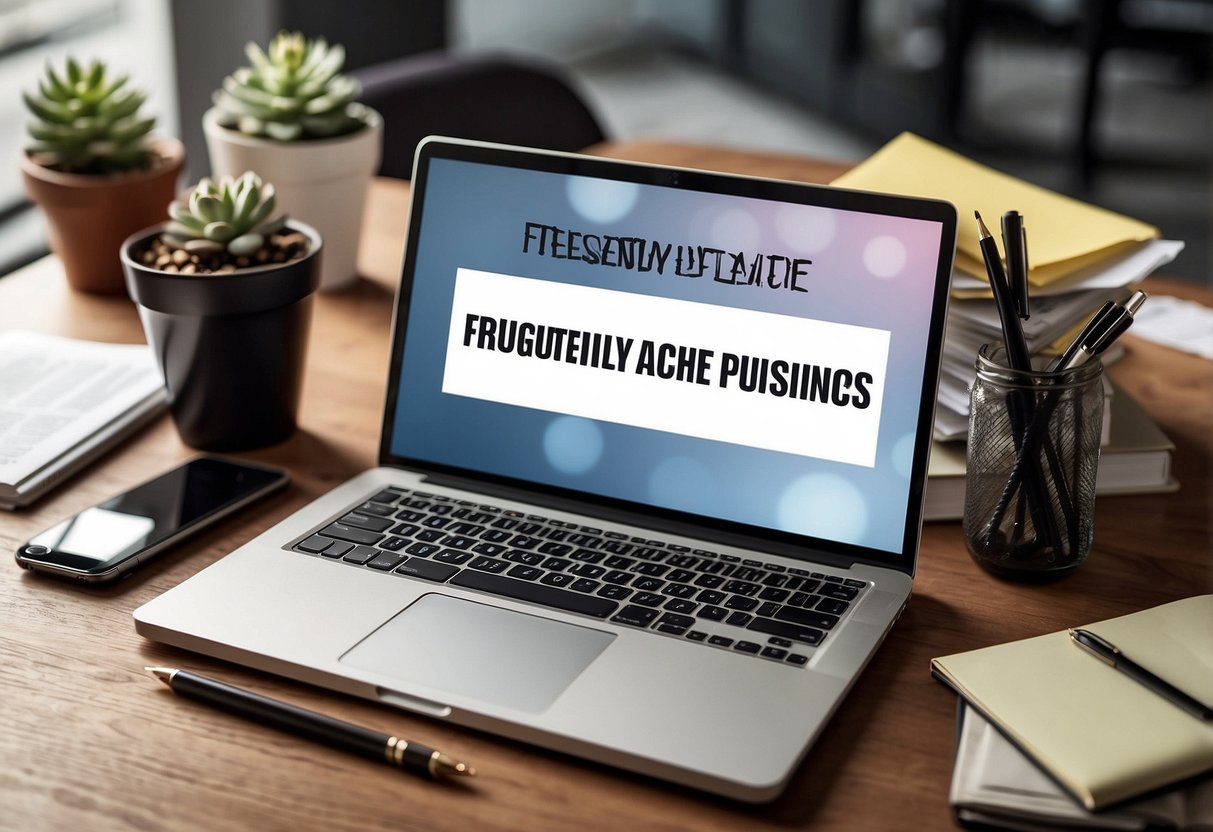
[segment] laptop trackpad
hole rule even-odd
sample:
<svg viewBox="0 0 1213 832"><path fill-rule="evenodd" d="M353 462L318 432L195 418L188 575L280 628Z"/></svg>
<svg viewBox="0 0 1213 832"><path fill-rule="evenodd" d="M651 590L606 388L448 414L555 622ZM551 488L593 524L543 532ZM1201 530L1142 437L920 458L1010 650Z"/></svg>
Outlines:
<svg viewBox="0 0 1213 832"><path fill-rule="evenodd" d="M614 634L437 594L424 595L344 653L341 663L389 677L537 714L547 708L559 695L614 639Z"/></svg>

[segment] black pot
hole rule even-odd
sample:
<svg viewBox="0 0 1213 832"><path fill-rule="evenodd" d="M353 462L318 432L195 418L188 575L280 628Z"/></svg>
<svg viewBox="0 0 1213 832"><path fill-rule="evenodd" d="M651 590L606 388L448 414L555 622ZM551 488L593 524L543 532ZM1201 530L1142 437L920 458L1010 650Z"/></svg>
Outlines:
<svg viewBox="0 0 1213 832"><path fill-rule="evenodd" d="M295 430L312 310L312 297L320 281L321 238L314 228L292 219L287 227L306 235L311 241L310 254L291 263L260 266L222 275L187 275L160 271L138 263L131 257L162 231L161 225L136 233L122 244L121 255L128 291L138 307L145 334L164 376L172 415L184 442L200 450L237 451L270 445L288 438Z"/></svg>

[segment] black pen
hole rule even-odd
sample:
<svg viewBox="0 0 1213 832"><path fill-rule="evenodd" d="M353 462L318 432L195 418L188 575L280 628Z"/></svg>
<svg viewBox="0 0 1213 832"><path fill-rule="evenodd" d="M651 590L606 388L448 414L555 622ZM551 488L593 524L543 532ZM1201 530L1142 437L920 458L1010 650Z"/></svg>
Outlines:
<svg viewBox="0 0 1213 832"><path fill-rule="evenodd" d="M1098 321L1093 321L1067 349L1054 365L1056 371L1065 371L1082 365L1091 359L1104 353L1131 325L1135 314L1148 297L1144 291L1136 290L1123 306L1116 305L1107 313L1102 315Z"/></svg>
<svg viewBox="0 0 1213 832"><path fill-rule="evenodd" d="M1087 630L1081 629L1070 629L1069 634L1072 641L1102 661L1133 679L1187 712L1204 720L1213 719L1213 708L1203 703L1169 683L1125 656L1120 650L1103 638Z"/></svg>
<svg viewBox="0 0 1213 832"><path fill-rule="evenodd" d="M395 766L409 772L432 778L475 775L474 769L428 747L374 731L275 700L190 672L171 668L147 667L149 671L176 693L200 700L249 719L297 734L342 750Z"/></svg>
<svg viewBox="0 0 1213 832"><path fill-rule="evenodd" d="M979 241L1002 327L1007 359L1012 369L1028 372L1032 370L1030 355L1026 344L1014 301L995 241L981 217L979 212L974 211L978 226Z"/></svg>
<svg viewBox="0 0 1213 832"><path fill-rule="evenodd" d="M1017 316L1024 321L1030 318L1026 234L1020 213L1014 210L1005 212L1002 216L1002 232L1009 285L1013 295Z"/></svg>

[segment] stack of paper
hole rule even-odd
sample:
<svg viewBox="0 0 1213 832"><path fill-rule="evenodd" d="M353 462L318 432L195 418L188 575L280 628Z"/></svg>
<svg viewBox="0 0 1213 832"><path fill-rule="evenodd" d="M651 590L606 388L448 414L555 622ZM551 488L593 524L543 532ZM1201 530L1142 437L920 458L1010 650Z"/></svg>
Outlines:
<svg viewBox="0 0 1213 832"><path fill-rule="evenodd" d="M166 399L163 381L149 348L141 345L117 345L74 340L29 332L0 332L0 508L10 509L29 503L58 482L112 446L164 408Z"/></svg>
<svg viewBox="0 0 1213 832"><path fill-rule="evenodd" d="M1106 301L1127 298L1133 284L1173 259L1183 247L1182 242L1159 240L1159 230L1147 224L1065 196L1003 174L914 135L904 133L834 182L836 186L941 199L955 204L959 217L957 249L935 431L936 439L959 439L967 435L969 387L975 375L974 364L978 350L985 343L1001 344L1001 329L988 285L973 214L979 210L995 233L1003 212L1014 209L1023 215L1028 240L1031 317L1024 322L1025 338L1033 355L1047 352L1076 331Z"/></svg>

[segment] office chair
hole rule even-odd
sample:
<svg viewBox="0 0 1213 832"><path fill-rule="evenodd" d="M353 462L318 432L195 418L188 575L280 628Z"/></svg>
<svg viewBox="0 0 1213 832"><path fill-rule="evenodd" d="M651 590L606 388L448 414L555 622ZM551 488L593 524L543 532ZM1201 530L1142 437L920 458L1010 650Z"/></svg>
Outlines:
<svg viewBox="0 0 1213 832"><path fill-rule="evenodd" d="M410 180L415 147L423 137L433 134L575 152L606 138L599 122L556 67L534 59L503 55L465 55L444 52L403 58L368 67L353 73L364 86L359 100L378 111L384 119L384 145L380 175Z"/></svg>

